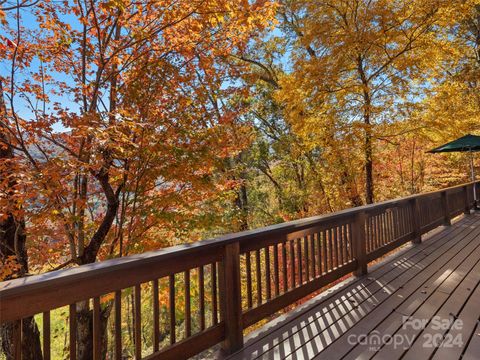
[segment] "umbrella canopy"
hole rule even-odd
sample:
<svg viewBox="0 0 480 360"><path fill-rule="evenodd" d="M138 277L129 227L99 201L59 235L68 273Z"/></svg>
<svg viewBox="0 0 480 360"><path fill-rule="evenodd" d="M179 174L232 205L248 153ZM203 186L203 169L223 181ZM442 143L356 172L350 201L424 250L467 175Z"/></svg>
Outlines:
<svg viewBox="0 0 480 360"><path fill-rule="evenodd" d="M479 136L469 134L462 137L433 149L429 151L430 153L451 152L463 152L476 151L480 151L480 136Z"/></svg>
<svg viewBox="0 0 480 360"><path fill-rule="evenodd" d="M454 152L470 152L470 162L471 178L472 182L475 182L475 174L473 158L473 152L480 151L480 136L478 136L469 134L450 142L433 149L428 152L431 153ZM473 193L475 205L475 208L477 208L477 199L476 186L474 183L473 188Z"/></svg>

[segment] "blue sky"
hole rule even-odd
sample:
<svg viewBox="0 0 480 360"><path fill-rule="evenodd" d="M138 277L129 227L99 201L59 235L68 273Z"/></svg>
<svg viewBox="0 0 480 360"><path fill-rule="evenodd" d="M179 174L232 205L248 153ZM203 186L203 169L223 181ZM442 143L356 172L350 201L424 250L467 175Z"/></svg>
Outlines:
<svg viewBox="0 0 480 360"><path fill-rule="evenodd" d="M51 111L53 103L57 102L61 103L64 108L68 108L69 111L78 112L80 108L73 98L66 95L59 96L51 93L53 84L48 84L44 85L50 99L50 103L46 107L47 114ZM14 98L15 110L20 117L33 120L35 117L31 106L22 95L17 93ZM32 13L33 7L20 9L20 25L28 30L39 30L39 24L36 18ZM15 78L17 82L22 82L31 78L31 72L38 72L41 66L41 62L38 57L35 57L27 70L16 71ZM10 77L12 64L10 60L4 59L0 59L0 75L3 77ZM74 85L73 79L66 74L47 70L48 72L55 80L64 82L69 85ZM67 22L75 29L80 29L81 25L75 16L69 15L64 15L60 17L63 21ZM8 11L7 16L8 26L12 29L16 29L17 26L15 16L17 11ZM5 27L0 27L0 35L4 43L6 38L16 43L18 41L5 31ZM58 123L53 126L54 131L66 131L67 129L63 127L61 123ZM43 104L36 102L33 105L41 109ZM4 84L4 88L9 88L11 84ZM5 99L8 105L9 99Z"/></svg>
<svg viewBox="0 0 480 360"><path fill-rule="evenodd" d="M58 102L62 104L62 107L67 108L71 111L76 112L80 112L80 107L74 100L66 95L60 96L51 94L52 84L46 84L46 91L50 98L50 103L46 107L47 115L51 110L53 103ZM19 93L15 97L14 102L17 113L24 119L33 119L35 118L30 105ZM36 30L40 27L32 13L33 8L26 8L20 10L21 25L30 30ZM40 71L41 63L38 57L35 57L30 66L29 71L18 72L15 76L17 81L23 81L31 77L31 72ZM74 86L74 82L71 76L62 73L46 71L58 81L64 82L70 86ZM60 19L71 25L73 29L80 30L81 25L76 16L71 15L61 15ZM0 59L0 74L5 77L9 76L11 69L11 62L4 59ZM7 18L10 28L16 28L16 21L14 18L15 12L11 11L7 13ZM284 57L280 59L280 63L285 70L290 71L288 52ZM11 40L16 42L16 40L11 38L9 34L6 33L4 28L0 28L0 35ZM283 35L280 29L276 29L269 33L267 37ZM55 131L63 131L67 130L59 123L53 126ZM41 110L43 104L38 104Z"/></svg>

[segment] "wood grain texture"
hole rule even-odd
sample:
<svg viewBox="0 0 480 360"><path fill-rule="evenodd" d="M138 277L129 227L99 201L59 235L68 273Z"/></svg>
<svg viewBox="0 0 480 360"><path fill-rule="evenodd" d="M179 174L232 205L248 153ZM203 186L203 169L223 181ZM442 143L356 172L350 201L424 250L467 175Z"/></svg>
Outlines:
<svg viewBox="0 0 480 360"><path fill-rule="evenodd" d="M234 243L226 246L222 263L221 297L224 317L225 329L225 340L223 344L223 348L226 353L232 353L240 349L243 345L243 334L242 319L241 296L240 271L240 250L239 243Z"/></svg>

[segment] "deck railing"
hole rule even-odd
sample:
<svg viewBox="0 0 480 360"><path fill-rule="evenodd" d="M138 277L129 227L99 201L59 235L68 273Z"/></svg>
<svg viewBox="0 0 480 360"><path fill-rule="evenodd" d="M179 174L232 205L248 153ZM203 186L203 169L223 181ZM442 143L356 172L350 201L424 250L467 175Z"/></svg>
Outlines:
<svg viewBox="0 0 480 360"><path fill-rule="evenodd" d="M243 346L243 330L293 303L352 272L358 275L367 273L367 264L409 241L420 242L421 235L441 225L448 225L453 217L469 211L473 206L473 186L480 187L479 181L432 192L350 209L331 214L313 217L229 235L218 238L58 271L7 281L0 283L0 322L14 322L17 359L21 359L21 320L40 313L42 318L42 344L45 359L50 359L51 329L51 310L68 306L65 335L68 331L67 345L70 358L75 360L77 349L77 303L88 301L93 316L93 359L102 359L101 311L105 304L112 305L111 326L113 337L110 341L113 357L121 360L124 346L122 331L126 319L132 318L133 338L132 348L136 358L155 359L178 359L193 356L221 342L225 353L232 353ZM121 302L131 299L131 316L123 311ZM146 338L151 346L147 353L142 343ZM142 304L148 303L147 309L152 312L146 314ZM142 319L152 324L147 327L142 326Z"/></svg>

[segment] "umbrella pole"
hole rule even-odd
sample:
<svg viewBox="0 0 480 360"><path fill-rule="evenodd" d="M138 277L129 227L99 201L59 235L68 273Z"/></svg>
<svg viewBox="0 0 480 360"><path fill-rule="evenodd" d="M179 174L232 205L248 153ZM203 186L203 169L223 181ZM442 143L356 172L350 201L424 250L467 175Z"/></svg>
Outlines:
<svg viewBox="0 0 480 360"><path fill-rule="evenodd" d="M474 163L473 155L473 151L470 149L470 158L471 176L471 180L473 183L473 187L474 203L474 207L477 208L477 196L475 180L476 180L475 174Z"/></svg>

